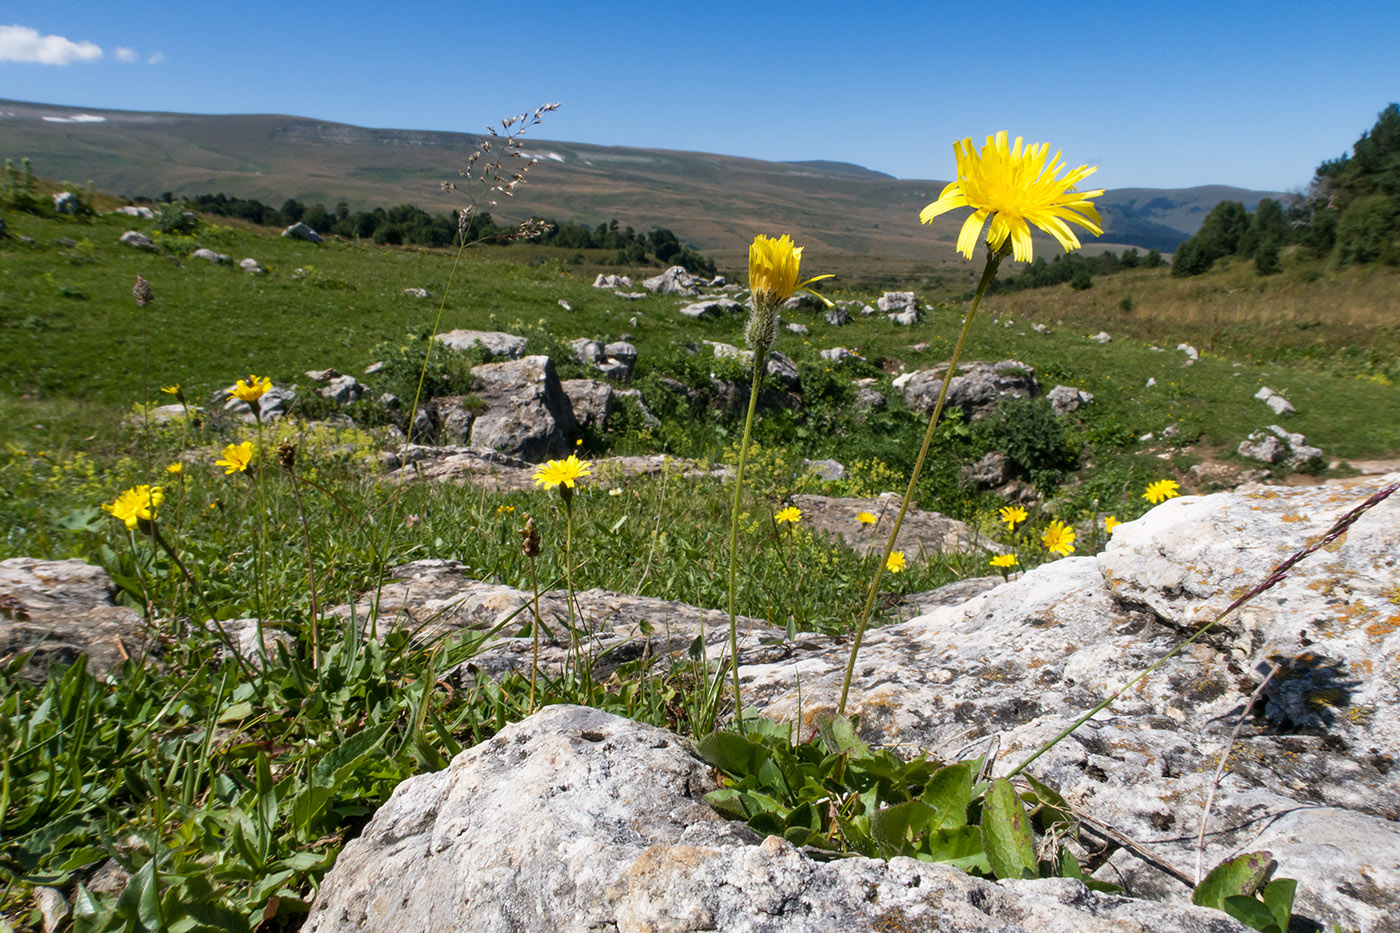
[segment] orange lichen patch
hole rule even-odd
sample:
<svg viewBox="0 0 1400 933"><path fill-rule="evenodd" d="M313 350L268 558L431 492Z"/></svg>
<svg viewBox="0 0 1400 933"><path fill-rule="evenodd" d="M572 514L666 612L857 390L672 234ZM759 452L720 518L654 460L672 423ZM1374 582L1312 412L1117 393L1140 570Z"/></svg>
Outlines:
<svg viewBox="0 0 1400 933"><path fill-rule="evenodd" d="M1346 717L1348 721L1356 725L1365 726L1369 724L1374 714L1374 709L1370 707L1357 707L1353 706L1348 708L1346 712Z"/></svg>
<svg viewBox="0 0 1400 933"><path fill-rule="evenodd" d="M1366 626L1365 630L1372 644L1376 644L1400 629L1400 613L1383 620L1378 620Z"/></svg>
<svg viewBox="0 0 1400 933"><path fill-rule="evenodd" d="M1348 532L1344 532L1333 541L1327 544L1324 549L1330 552L1337 552L1346 542Z"/></svg>
<svg viewBox="0 0 1400 933"><path fill-rule="evenodd" d="M1307 515L1303 514L1287 513L1281 517L1281 521L1288 523L1312 521Z"/></svg>
<svg viewBox="0 0 1400 933"><path fill-rule="evenodd" d="M1351 666L1354 671L1359 674L1368 676L1372 673L1373 667L1373 662L1368 659L1362 659L1351 662Z"/></svg>

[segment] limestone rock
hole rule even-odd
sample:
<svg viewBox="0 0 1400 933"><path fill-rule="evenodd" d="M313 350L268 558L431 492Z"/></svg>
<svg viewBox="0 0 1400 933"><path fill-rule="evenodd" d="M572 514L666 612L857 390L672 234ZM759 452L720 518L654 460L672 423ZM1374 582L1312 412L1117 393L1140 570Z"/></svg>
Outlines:
<svg viewBox="0 0 1400 933"><path fill-rule="evenodd" d="M878 498L832 497L816 495L799 495L792 497L792 504L802 510L802 527L839 538L859 553L881 552L886 543L888 532L898 512L901 497L890 492ZM935 512L915 508L908 510L895 545L912 562L936 553L961 551L978 546L996 547L964 523ZM868 512L878 517L875 525L861 524L855 517L861 512Z"/></svg>
<svg viewBox="0 0 1400 933"><path fill-rule="evenodd" d="M599 273L594 280L593 287L598 288L632 288L632 282L630 278L626 276L614 274L605 274Z"/></svg>
<svg viewBox="0 0 1400 933"><path fill-rule="evenodd" d="M242 259L239 263L239 267L244 271L250 274L259 275L265 274L267 272L256 259L250 257Z"/></svg>
<svg viewBox="0 0 1400 933"><path fill-rule="evenodd" d="M614 398L614 391L610 383L584 379L562 380L561 387L570 403L575 419L580 426L602 430L612 412Z"/></svg>
<svg viewBox="0 0 1400 933"><path fill-rule="evenodd" d="M425 299L429 297L429 290L419 287L407 287L402 290L403 296L419 299Z"/></svg>
<svg viewBox="0 0 1400 933"><path fill-rule="evenodd" d="M132 205L126 205L121 207L116 208L113 212L144 219L154 219L155 215L154 211L148 207Z"/></svg>
<svg viewBox="0 0 1400 933"><path fill-rule="evenodd" d="M946 405L960 407L970 419L977 420L988 416L1005 397L1034 397L1039 391L1034 369L1013 359L994 364L979 362L962 363L950 383ZM894 380L894 386L901 391L910 408L921 413L931 413L939 394L946 367L931 370L925 370L904 374Z"/></svg>
<svg viewBox="0 0 1400 933"><path fill-rule="evenodd" d="M577 338L569 343L576 361L584 365L593 365L603 360L603 344L587 338Z"/></svg>
<svg viewBox="0 0 1400 933"><path fill-rule="evenodd" d="M697 295L702 281L679 265L670 267L661 274L644 280L641 285L650 292L661 294L671 294L687 296Z"/></svg>
<svg viewBox="0 0 1400 933"><path fill-rule="evenodd" d="M21 675L30 680L43 680L51 664L71 665L80 655L87 654L89 670L99 678L120 667L126 656L140 656L146 638L143 620L131 609L114 604L116 588L105 570L77 559L49 561L20 557L0 561L0 658L9 659L33 649L34 653Z"/></svg>
<svg viewBox="0 0 1400 933"><path fill-rule="evenodd" d="M119 241L123 244L136 248L152 250L155 248L154 242L146 235L137 231L131 230L122 234Z"/></svg>
<svg viewBox="0 0 1400 933"><path fill-rule="evenodd" d="M837 306L827 311L824 316L827 323L832 326L843 326L849 324L851 320L849 311L844 307Z"/></svg>
<svg viewBox="0 0 1400 933"><path fill-rule="evenodd" d="M1106 344L1112 341L1111 335L1102 331L1089 338L1092 341L1101 344Z"/></svg>
<svg viewBox="0 0 1400 933"><path fill-rule="evenodd" d="M686 305L680 308L680 313L688 318L697 319L735 314L742 314L745 310L744 305L730 298L712 298Z"/></svg>
<svg viewBox="0 0 1400 933"><path fill-rule="evenodd" d="M472 368L471 373L481 386L475 393L485 404L485 410L476 420L472 433L472 444L534 461L540 461L565 454L577 426L568 399L564 394L552 363L547 356L528 356L517 360L485 364Z"/></svg>
<svg viewBox="0 0 1400 933"><path fill-rule="evenodd" d="M848 359L861 359L860 355L854 351L841 346L820 350L820 356L824 359L834 363L838 363Z"/></svg>
<svg viewBox="0 0 1400 933"><path fill-rule="evenodd" d="M322 243L322 238L319 234L303 222L298 222L287 227L282 231L281 236L299 239L313 243Z"/></svg>
<svg viewBox="0 0 1400 933"><path fill-rule="evenodd" d="M1400 748L1400 618L1392 599L1400 565L1393 530L1400 518L1400 493L1363 515L1342 538L1293 567L1292 573L1038 760L1030 769L1081 810L1151 849L1184 872L1194 872L1195 840L1211 774L1246 703L1275 658L1288 661L1246 721L1214 803L1205 852L1206 867L1268 842L1281 876L1300 879L1297 913L1323 925L1377 933L1393 929L1383 893L1400 890L1400 787L1393 775ZM867 739L949 756L999 743L998 771L1003 774L1111 691L1142 671L1365 498L1400 478L1394 475L1320 487L1261 487L1255 492L1177 498L1118 528L1101 556L1057 559L955 607L866 633L847 711L858 713ZM796 716L799 675L804 718L818 716L836 705L849 645L834 641L828 645L770 646L747 652L740 672L748 707L783 720ZM1128 893L1166 890L1164 876L1121 851L1102 877L1128 883ZM1319 827L1331 818L1316 808L1344 811L1324 838ZM1190 899L1187 886L1171 883L1172 900Z"/></svg>
<svg viewBox="0 0 1400 933"><path fill-rule="evenodd" d="M191 254L193 258L199 258L217 264L227 264L231 261L228 255L216 252L206 248L198 248Z"/></svg>
<svg viewBox="0 0 1400 933"><path fill-rule="evenodd" d="M321 388L316 391L319 396L330 399L342 405L348 405L362 398L367 388L352 376L346 375L339 375L332 378Z"/></svg>
<svg viewBox="0 0 1400 933"><path fill-rule="evenodd" d="M963 474L971 481L986 487L998 487L1010 480L1012 475L1012 463L1006 455L996 450L988 453L974 463L966 465L962 468Z"/></svg>
<svg viewBox="0 0 1400 933"><path fill-rule="evenodd" d="M885 313L908 311L912 310L917 311L918 304L916 293L907 291L901 292L885 292L877 301L876 306L880 312Z"/></svg>
<svg viewBox="0 0 1400 933"><path fill-rule="evenodd" d="M625 340L621 340L607 343L602 349L603 356L609 361L621 367L620 371L608 374L612 377L626 380L630 378L638 356L638 351L635 345Z"/></svg>
<svg viewBox="0 0 1400 933"><path fill-rule="evenodd" d="M1093 394L1075 387L1062 385L1057 385L1046 394L1054 413L1059 416L1064 416L1078 410L1082 406L1092 403L1094 398Z"/></svg>
<svg viewBox="0 0 1400 933"><path fill-rule="evenodd" d="M801 468L806 472L824 481L830 482L844 478L847 471L844 465L833 459L812 460L804 458L801 462Z"/></svg>
<svg viewBox="0 0 1400 933"><path fill-rule="evenodd" d="M480 933L544 930L568 933L710 930L755 933L827 933L834 930L919 929L982 933L1133 933L1168 929L1185 933L1240 933L1246 929L1222 912L1154 904L1091 892L1078 882L1060 879L996 883L971 877L953 868L902 858L887 862L859 858L816 862L777 836L762 841L748 828L718 820L702 796L716 785L687 742L662 730L584 707L552 706L459 754L447 769L404 781L357 839L350 841L323 882L304 927L305 933L348 933L369 930L470 930Z"/></svg>
<svg viewBox="0 0 1400 933"><path fill-rule="evenodd" d="M257 400L259 408L259 417L265 422L274 421L284 416L296 397L295 387L284 387L274 386ZM213 398L214 403L223 402L223 409L243 421L252 422L257 420L249 403L235 397L231 394L235 386L231 385L214 393Z"/></svg>
<svg viewBox="0 0 1400 933"><path fill-rule="evenodd" d="M72 215L77 214L80 209L80 203L77 198L72 192L64 191L53 195L53 205L55 212L59 214Z"/></svg>
<svg viewBox="0 0 1400 933"><path fill-rule="evenodd" d="M461 352L479 345L494 357L514 360L520 358L527 344L527 338L499 332L489 332L466 329L454 329L454 330L435 335L435 339L450 349Z"/></svg>

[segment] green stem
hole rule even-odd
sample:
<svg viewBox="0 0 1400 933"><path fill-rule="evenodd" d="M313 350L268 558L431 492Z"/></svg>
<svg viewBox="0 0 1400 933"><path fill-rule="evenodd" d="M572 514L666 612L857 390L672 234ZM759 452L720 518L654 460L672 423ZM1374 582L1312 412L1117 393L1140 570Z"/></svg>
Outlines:
<svg viewBox="0 0 1400 933"><path fill-rule="evenodd" d="M535 710L536 690L536 682L539 669L538 664L540 641L540 619L538 606L539 590L534 558L530 558L531 581L534 595L532 605L534 618L533 625L533 647L532 666L530 682L529 710L532 715Z"/></svg>
<svg viewBox="0 0 1400 933"><path fill-rule="evenodd" d="M311 603L312 670L317 670L319 666L319 603L316 582L313 549L305 510L296 474L292 468L287 468L297 507L299 522L302 530L307 561Z"/></svg>
<svg viewBox="0 0 1400 933"><path fill-rule="evenodd" d="M180 558L178 554L161 533L158 526L153 523L151 527L151 533L154 540L171 558L187 580L231 655L251 684L258 685L258 681L239 650L237 643L229 636L211 607L209 606L197 579Z"/></svg>
<svg viewBox="0 0 1400 933"><path fill-rule="evenodd" d="M736 599L737 538L746 459L761 381L762 369L767 353L766 348L754 348L752 384L737 468L732 509L729 548L728 600L729 647L734 693L734 720L740 734L744 733L742 714L738 657Z"/></svg>
<svg viewBox="0 0 1400 933"><path fill-rule="evenodd" d="M973 319L982 299L995 275L1006 252L989 250L985 268L963 324L945 373L941 388L910 478L908 486L882 556L876 568L856 630L848 664L845 671L837 714L844 714L858 652L878 594L879 586L911 500L946 400L950 384L953 377Z"/></svg>

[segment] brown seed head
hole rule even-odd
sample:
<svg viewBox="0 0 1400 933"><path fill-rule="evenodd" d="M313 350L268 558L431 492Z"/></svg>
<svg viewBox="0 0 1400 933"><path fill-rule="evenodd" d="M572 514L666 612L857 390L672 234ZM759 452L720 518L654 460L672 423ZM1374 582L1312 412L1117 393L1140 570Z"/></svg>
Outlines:
<svg viewBox="0 0 1400 933"><path fill-rule="evenodd" d="M149 284L139 273L133 286L132 292L135 297L139 307L146 307L153 299L153 293Z"/></svg>
<svg viewBox="0 0 1400 933"><path fill-rule="evenodd" d="M539 557L541 550L541 537L538 529L532 518L527 517L524 527L520 533L522 540L522 551L525 556L532 559Z"/></svg>
<svg viewBox="0 0 1400 933"><path fill-rule="evenodd" d="M291 472L295 466L297 450L297 446L294 442L288 441L283 441L278 448L278 461L280 466L286 471Z"/></svg>

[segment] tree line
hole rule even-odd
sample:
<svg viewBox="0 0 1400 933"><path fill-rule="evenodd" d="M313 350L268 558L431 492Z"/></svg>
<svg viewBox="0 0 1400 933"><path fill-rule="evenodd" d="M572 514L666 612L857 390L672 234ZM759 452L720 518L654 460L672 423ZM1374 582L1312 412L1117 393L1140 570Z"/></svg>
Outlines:
<svg viewBox="0 0 1400 933"><path fill-rule="evenodd" d="M464 229L459 230L459 213L455 211L435 215L410 204L352 212L347 201L339 200L332 211L319 203L308 205L289 197L278 209L255 199L238 198L219 193L198 195L185 200L191 210L237 218L266 226L284 226L300 222L323 234L370 240L376 244L445 247L461 242L507 243L520 241L515 227L498 225L488 212L472 213ZM713 262L681 242L671 230L659 227L643 234L630 226L621 227L616 219L592 227L571 221L544 220L549 228L522 241L563 248L616 250L615 263L629 265L680 265L693 273L715 274ZM174 201L173 193L165 192L160 201Z"/></svg>
<svg viewBox="0 0 1400 933"><path fill-rule="evenodd" d="M1217 260L1231 255L1252 259L1256 271L1263 276L1280 270L1279 253L1284 246L1298 246L1304 255L1342 265L1380 262L1400 266L1400 106L1392 102L1379 116L1374 126L1357 140L1351 154L1321 163L1306 192L1294 197L1287 205L1265 198L1251 214L1237 201L1222 201L1207 215L1199 231L1179 247L1173 259L1172 275L1193 276L1207 272Z"/></svg>
<svg viewBox="0 0 1400 933"><path fill-rule="evenodd" d="M1050 262L1039 256L1019 274L1003 279L994 279L990 291L995 292L1009 292L1067 283L1079 291L1092 287L1092 277L1135 268L1155 268L1163 265L1165 261L1160 251L1153 249L1143 255L1135 247L1124 251L1121 255L1108 251L1090 256L1079 251L1059 254Z"/></svg>

